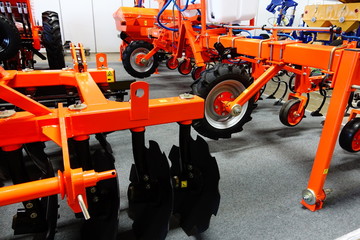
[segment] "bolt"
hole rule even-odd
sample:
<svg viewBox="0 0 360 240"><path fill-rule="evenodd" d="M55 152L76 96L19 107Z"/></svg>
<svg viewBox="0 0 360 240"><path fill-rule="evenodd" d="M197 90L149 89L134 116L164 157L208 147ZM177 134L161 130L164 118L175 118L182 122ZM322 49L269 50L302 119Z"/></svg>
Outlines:
<svg viewBox="0 0 360 240"><path fill-rule="evenodd" d="M145 187L145 188L149 190L151 188L150 184L146 184Z"/></svg>
<svg viewBox="0 0 360 240"><path fill-rule="evenodd" d="M191 173L190 172L188 176L190 177L188 178L193 178L195 176Z"/></svg>
<svg viewBox="0 0 360 240"><path fill-rule="evenodd" d="M307 201L311 200L311 196L309 195L305 195L304 197L303 195L303 200L306 201Z"/></svg>
<svg viewBox="0 0 360 240"><path fill-rule="evenodd" d="M96 191L96 187L92 187L90 190L91 193L95 193Z"/></svg>
<svg viewBox="0 0 360 240"><path fill-rule="evenodd" d="M144 175L143 179L144 181L148 181L149 180L149 176L145 175Z"/></svg>
<svg viewBox="0 0 360 240"><path fill-rule="evenodd" d="M29 209L33 208L33 204L30 202L26 204L26 208Z"/></svg>
<svg viewBox="0 0 360 240"><path fill-rule="evenodd" d="M194 95L189 93L182 93L184 94L180 94L179 97L182 99L193 99L194 97Z"/></svg>
<svg viewBox="0 0 360 240"><path fill-rule="evenodd" d="M233 116L237 116L240 115L242 111L242 107L239 105L237 104L233 106L231 112L231 113Z"/></svg>
<svg viewBox="0 0 360 240"><path fill-rule="evenodd" d="M96 196L94 197L93 197L92 201L96 203L97 202L99 202L99 198Z"/></svg>
<svg viewBox="0 0 360 240"><path fill-rule="evenodd" d="M33 218L31 219L37 218L38 214L37 216L37 213L32 213L30 214L30 218Z"/></svg>
<svg viewBox="0 0 360 240"><path fill-rule="evenodd" d="M216 109L220 108L216 105L215 108Z"/></svg>
<svg viewBox="0 0 360 240"><path fill-rule="evenodd" d="M308 74L304 72L303 75L304 76L306 76Z"/></svg>
<svg viewBox="0 0 360 240"><path fill-rule="evenodd" d="M140 60L140 63L145 64L147 63L147 60L143 58Z"/></svg>
<svg viewBox="0 0 360 240"><path fill-rule="evenodd" d="M188 170L190 170L190 172L193 168L193 166L192 165L188 165Z"/></svg>

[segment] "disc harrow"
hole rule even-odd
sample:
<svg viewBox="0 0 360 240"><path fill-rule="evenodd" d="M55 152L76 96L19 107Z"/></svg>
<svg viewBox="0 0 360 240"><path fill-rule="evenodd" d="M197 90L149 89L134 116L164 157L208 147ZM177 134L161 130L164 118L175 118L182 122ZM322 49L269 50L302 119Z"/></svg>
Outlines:
<svg viewBox="0 0 360 240"><path fill-rule="evenodd" d="M149 85L144 82L135 82L130 85L130 102L112 101L103 89L110 89L109 84L114 80L108 78L110 72L114 76L113 69L107 68L106 55L98 55L97 69L88 69L82 44L77 47L70 45L73 58L73 68L48 71L6 71L0 67L0 96L6 103L6 108L0 112L0 144L2 152L1 158L7 163L13 185L0 187L0 206L23 202L24 207L15 216L13 226L16 234L33 233L42 234L40 239L53 239L56 231L56 222L58 215L57 195L64 199L77 217L83 218L82 239L116 239L118 228L120 196L112 148L106 137L111 132L128 129L132 132L134 163L131 169L128 192L130 216L133 220L133 230L137 239L165 239L169 228L170 217L174 214L181 218L180 225L188 235L201 233L208 228L211 216L217 214L220 198L218 188L219 172L215 158L211 157L206 141L199 137L194 141L190 136L191 120L203 117L204 101L199 97L189 94L183 94L177 97L156 99L149 99ZM155 141L150 141L149 147L145 147L145 126L178 122L180 126L179 147L173 147L170 156L173 165L170 169L168 159ZM54 108L50 108L19 91L19 89L58 86L76 89L78 98L73 105L61 102ZM62 161L63 167L55 173L50 159L44 151L46 141L52 141L61 147ZM30 177L34 175L24 162L23 149L41 172L40 176ZM94 134L101 146L93 152L88 138Z"/></svg>

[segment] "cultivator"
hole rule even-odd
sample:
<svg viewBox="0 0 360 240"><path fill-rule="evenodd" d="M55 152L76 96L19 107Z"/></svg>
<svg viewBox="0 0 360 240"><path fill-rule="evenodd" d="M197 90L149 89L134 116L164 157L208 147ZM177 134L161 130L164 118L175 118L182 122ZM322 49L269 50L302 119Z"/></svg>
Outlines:
<svg viewBox="0 0 360 240"><path fill-rule="evenodd" d="M71 45L71 49L74 65L72 69L45 71L6 71L0 68L0 96L6 102L12 105L14 109L3 109L0 114L1 132L0 143L3 161L7 163L8 169L14 185L0 188L0 206L22 202L25 208L18 211L13 223L15 234L32 233L41 234L41 239L53 239L58 215L57 194L66 199L68 204L75 213L80 213L85 220L83 230L83 239L115 239L118 227L119 195L117 176L112 149L106 138L109 133L119 130L130 129L132 134L134 162L130 176L131 183L128 190L130 216L134 220L133 229L138 239L164 239L168 231L169 219L172 214L180 215L180 226L190 235L205 231L208 227L211 215L217 213L220 197L218 190L219 174L215 158L211 157L206 143L200 136L194 141L190 135L191 120L203 117L203 99L186 93L174 98L149 99L149 88L146 82L136 82L131 85L129 102L120 102L109 100L100 87L108 84L108 75L114 71L108 68L104 54L97 57L97 69L88 69L83 48ZM180 146L172 148L170 156L172 163L171 169L166 157L156 142L150 141L149 147L145 146L145 126L177 122L180 126ZM16 89L56 86L64 85L77 89L79 100L74 103L59 103L56 108L50 108ZM44 143L51 140L62 148L63 167L56 173L48 156L44 151ZM23 154L23 148L41 174L36 175L29 169ZM94 134L102 147L93 152L88 139Z"/></svg>

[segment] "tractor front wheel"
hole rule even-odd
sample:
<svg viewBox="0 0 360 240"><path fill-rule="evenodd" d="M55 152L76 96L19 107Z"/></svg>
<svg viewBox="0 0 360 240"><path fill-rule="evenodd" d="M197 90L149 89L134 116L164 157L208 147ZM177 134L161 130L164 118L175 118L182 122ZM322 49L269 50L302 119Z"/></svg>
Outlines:
<svg viewBox="0 0 360 240"><path fill-rule="evenodd" d="M232 133L240 132L245 123L251 120L250 114L252 113L254 99L252 98L242 106L242 110L240 114L236 116L231 115L231 113L226 110L225 105L228 102L232 101L242 93L250 84L250 77L242 66L231 65L220 63L213 68L205 71L201 76L192 86L193 93L205 99L205 116L203 119L195 120L193 123L193 127L202 135L212 139L225 138L230 138Z"/></svg>
<svg viewBox="0 0 360 240"><path fill-rule="evenodd" d="M360 118L355 118L346 123L346 124L342 129L342 130L339 137L339 143L341 147L345 150L349 152L356 152L360 151Z"/></svg>
<svg viewBox="0 0 360 240"><path fill-rule="evenodd" d="M293 127L299 124L303 118L304 117L305 109L304 109L300 112L299 113L298 109L300 105L300 100L298 99L291 99L285 103L280 110L279 117L280 121L286 126Z"/></svg>
<svg viewBox="0 0 360 240"><path fill-rule="evenodd" d="M136 78L143 78L150 77L156 70L159 64L157 53L149 59L145 61L140 60L149 53L153 49L153 45L151 43L144 41L133 41L126 47L123 53L123 64L126 71L132 76Z"/></svg>

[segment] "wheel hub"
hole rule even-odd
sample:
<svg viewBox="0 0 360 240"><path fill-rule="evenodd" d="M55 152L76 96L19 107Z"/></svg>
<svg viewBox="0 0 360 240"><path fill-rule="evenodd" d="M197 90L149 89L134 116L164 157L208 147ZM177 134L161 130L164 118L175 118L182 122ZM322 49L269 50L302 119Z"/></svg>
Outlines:
<svg viewBox="0 0 360 240"><path fill-rule="evenodd" d="M219 94L218 94L215 99L214 104L213 103L214 110L217 114L221 116L225 116L226 115L230 113L228 112L230 111L226 110L226 103L229 102L233 101L235 99L233 94L229 92L223 92Z"/></svg>

